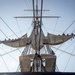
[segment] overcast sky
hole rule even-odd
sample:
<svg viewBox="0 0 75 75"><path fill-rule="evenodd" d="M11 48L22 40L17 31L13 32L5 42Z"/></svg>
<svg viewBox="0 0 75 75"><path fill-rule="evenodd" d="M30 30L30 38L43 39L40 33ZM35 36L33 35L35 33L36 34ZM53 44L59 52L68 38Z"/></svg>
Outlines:
<svg viewBox="0 0 75 75"><path fill-rule="evenodd" d="M28 37L30 33L32 29L31 23L32 25L32 19L17 19L17 20L13 17L19 16L23 16L32 15L32 12L25 11L23 11L27 9L31 10L32 8L32 0L0 0L0 16L8 25L17 35L19 37L16 37L10 29L5 25L1 19L0 20L0 40L9 39L7 38L13 39L18 38L27 33ZM47 35L47 32L58 35L58 34L62 35L63 33L75 19L75 0L44 0L43 10L44 9L50 10L51 11L43 12L43 15L54 16L59 16L61 17L57 20L58 19L43 19L43 24L42 28L44 32L45 35ZM14 48L9 47L2 44L0 46L0 54L6 54L2 56L0 56L0 72L12 72L16 71L17 68L19 64L19 56L21 55L22 49L20 50L21 51L17 50L11 53L7 54L4 53L14 50ZM75 56L71 56L71 57L70 56L69 54L64 53L61 55L59 55L63 52L57 51L56 52L57 60L56 60L58 68L59 68L59 71L75 72ZM75 39L72 39L68 41L63 44L61 44L63 45L59 48L66 51L67 52L72 53L72 50L74 55L75 53L75 42L74 44ZM74 31L75 27L75 23L73 23L73 25L64 33L67 34L71 34L73 32L75 34L75 32L72 31ZM5 34L5 35L1 32L3 31ZM54 46L57 48L60 46ZM68 64L67 67L65 67L66 65L67 64ZM69 61L69 63L67 63L68 61L68 59ZM70 58L72 59L69 60L69 59ZM55 49L53 50L55 51ZM8 70L7 68L8 66Z"/></svg>

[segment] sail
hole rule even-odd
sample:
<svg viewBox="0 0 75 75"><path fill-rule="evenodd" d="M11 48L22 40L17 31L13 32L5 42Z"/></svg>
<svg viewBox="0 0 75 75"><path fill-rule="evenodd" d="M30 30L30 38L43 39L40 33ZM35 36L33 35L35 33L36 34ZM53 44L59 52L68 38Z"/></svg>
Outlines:
<svg viewBox="0 0 75 75"><path fill-rule="evenodd" d="M40 28L38 26L38 33L36 27L35 30L33 29L31 34L29 38L30 38L31 42L31 44L32 48L36 50L40 50L44 45L43 44L43 40L45 37L43 32L42 29L40 34Z"/></svg>
<svg viewBox="0 0 75 75"><path fill-rule="evenodd" d="M75 35L56 35L48 33L47 38L47 43L50 45L57 45L65 42L71 38L75 36Z"/></svg>
<svg viewBox="0 0 75 75"><path fill-rule="evenodd" d="M20 38L12 40L9 39L9 40L0 41L0 43L2 43L9 46L17 48L18 47L25 47L26 46L27 34L24 35Z"/></svg>

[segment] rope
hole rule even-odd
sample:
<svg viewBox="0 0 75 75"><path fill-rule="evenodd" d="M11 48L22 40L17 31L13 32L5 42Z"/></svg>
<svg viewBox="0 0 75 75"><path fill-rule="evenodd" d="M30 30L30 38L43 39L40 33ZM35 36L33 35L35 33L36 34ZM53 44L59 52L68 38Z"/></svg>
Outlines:
<svg viewBox="0 0 75 75"><path fill-rule="evenodd" d="M64 33L72 26L75 21L75 19L69 26L63 33Z"/></svg>
<svg viewBox="0 0 75 75"><path fill-rule="evenodd" d="M46 30L48 29L53 31L54 29L48 28L43 25L42 27L47 31L45 32L49 32ZM55 30L57 32L59 32L64 33L62 31Z"/></svg>
<svg viewBox="0 0 75 75"><path fill-rule="evenodd" d="M0 30L6 37L7 38L9 39L4 32L0 29ZM20 49L19 52L21 52ZM2 48L2 50L3 50L3 49Z"/></svg>
<svg viewBox="0 0 75 75"><path fill-rule="evenodd" d="M18 62L18 60L17 60L12 56L9 54L8 55L14 59L14 60ZM6 51L2 48L0 47L5 53Z"/></svg>
<svg viewBox="0 0 75 75"><path fill-rule="evenodd" d="M75 32L75 29L72 31Z"/></svg>
<svg viewBox="0 0 75 75"><path fill-rule="evenodd" d="M57 65L56 66L55 72L59 72L59 69Z"/></svg>
<svg viewBox="0 0 75 75"><path fill-rule="evenodd" d="M71 58L71 54L70 56L65 67L64 71L65 71L68 65ZM74 46L72 53L73 53L75 48Z"/></svg>
<svg viewBox="0 0 75 75"><path fill-rule="evenodd" d="M57 17L57 19L53 32L53 34L55 30L57 25L58 19Z"/></svg>
<svg viewBox="0 0 75 75"><path fill-rule="evenodd" d="M1 56L2 59L8 71L9 71L9 70L5 61L3 57ZM0 52L0 54L1 54L1 53Z"/></svg>
<svg viewBox="0 0 75 75"><path fill-rule="evenodd" d="M74 42L75 44L75 41L74 41L64 50L66 51L69 47L73 45ZM63 54L62 52L58 57Z"/></svg>
<svg viewBox="0 0 75 75"><path fill-rule="evenodd" d="M15 49L9 52L7 52L5 53L0 55L1 56L7 55L8 54L18 50L19 49Z"/></svg>
<svg viewBox="0 0 75 75"><path fill-rule="evenodd" d="M21 72L20 63L17 68L16 72Z"/></svg>
<svg viewBox="0 0 75 75"><path fill-rule="evenodd" d="M72 26L75 21L75 19L69 26L63 33L64 33ZM55 53L60 47L61 47L63 43L56 49ZM73 33L75 30L72 32Z"/></svg>
<svg viewBox="0 0 75 75"><path fill-rule="evenodd" d="M4 32L0 29L0 30L6 37L7 38L9 39Z"/></svg>
<svg viewBox="0 0 75 75"><path fill-rule="evenodd" d="M74 56L75 56L74 54L70 53L60 49L57 50L59 50L60 51L67 54ZM51 47L55 49L56 49L56 47ZM58 57L59 57L59 56L58 55Z"/></svg>
<svg viewBox="0 0 75 75"><path fill-rule="evenodd" d="M64 43L60 44L58 48L57 48L55 52L63 45L63 44Z"/></svg>
<svg viewBox="0 0 75 75"><path fill-rule="evenodd" d="M26 30L28 31L25 33L29 33L27 32L29 31L31 27L28 28L21 31L22 32ZM12 34L7 37L9 37L13 36L13 34ZM15 33L17 34L21 33L19 32Z"/></svg>
<svg viewBox="0 0 75 75"><path fill-rule="evenodd" d="M0 30L6 37L7 38L9 39L4 32L0 29ZM20 49L19 52L21 53Z"/></svg>
<svg viewBox="0 0 75 75"><path fill-rule="evenodd" d="M15 18L17 23L17 25L21 35L22 35L19 24L17 18Z"/></svg>
<svg viewBox="0 0 75 75"><path fill-rule="evenodd" d="M10 30L18 37L15 32L11 29L5 21L0 17L0 18Z"/></svg>

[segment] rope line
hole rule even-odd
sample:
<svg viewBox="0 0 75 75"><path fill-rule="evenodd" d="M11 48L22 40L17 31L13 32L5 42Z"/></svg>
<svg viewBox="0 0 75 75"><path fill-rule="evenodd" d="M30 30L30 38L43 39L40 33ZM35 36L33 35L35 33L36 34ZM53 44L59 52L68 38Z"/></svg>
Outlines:
<svg viewBox="0 0 75 75"><path fill-rule="evenodd" d="M75 19L70 25L63 33L64 33L72 26L75 21ZM55 52L63 45L61 44L56 50ZM75 29L74 29L72 33L75 31ZM42 27L47 28L45 26ZM54 30L55 32L55 27ZM46 29L46 31L47 31L47 30Z"/></svg>
<svg viewBox="0 0 75 75"><path fill-rule="evenodd" d="M62 33L64 33L74 24L75 20L69 25L69 27Z"/></svg>
<svg viewBox="0 0 75 75"><path fill-rule="evenodd" d="M18 28L21 35L22 35L19 24L17 18L15 18L17 23Z"/></svg>
<svg viewBox="0 0 75 75"><path fill-rule="evenodd" d="M8 55L14 59L14 60L18 62L18 60L14 58L14 57L9 54ZM3 51L7 53L4 49L0 47Z"/></svg>
<svg viewBox="0 0 75 75"><path fill-rule="evenodd" d="M22 32L26 30L28 31L25 33L29 33L27 32L29 31L31 27L28 28L21 31ZM12 34L7 37L9 37L13 36L13 34ZM21 33L19 32L15 33L17 34Z"/></svg>
<svg viewBox="0 0 75 75"><path fill-rule="evenodd" d="M75 32L75 29L72 31Z"/></svg>
<svg viewBox="0 0 75 75"><path fill-rule="evenodd" d="M8 38L9 39L6 34L0 29L0 30L4 35L4 37L5 35L7 39Z"/></svg>
<svg viewBox="0 0 75 75"><path fill-rule="evenodd" d="M9 71L8 67L3 57L1 56L2 59L8 71ZM0 54L1 54L1 53L0 52Z"/></svg>
<svg viewBox="0 0 75 75"><path fill-rule="evenodd" d="M45 32L49 32L46 30L48 29L53 31L55 29L48 28L43 25L42 27L47 31ZM54 31L59 32L63 33L63 31L56 30Z"/></svg>
<svg viewBox="0 0 75 75"><path fill-rule="evenodd" d="M57 50L59 50L60 51L67 54L74 56L75 56L75 54L70 53L60 49ZM51 47L55 49L57 49L57 47ZM58 55L58 57L59 57L59 56Z"/></svg>
<svg viewBox="0 0 75 75"><path fill-rule="evenodd" d="M0 18L10 30L18 37L15 32L11 29L5 21L0 17Z"/></svg>
<svg viewBox="0 0 75 75"><path fill-rule="evenodd" d="M72 26L75 21L75 19L69 26L63 33L64 33ZM59 49L62 45L63 43L57 48ZM73 33L75 30L72 32ZM56 48L56 50L55 53L57 50Z"/></svg>
<svg viewBox="0 0 75 75"><path fill-rule="evenodd" d="M54 33L57 25L58 19L57 17L57 20L55 24L55 26L53 32Z"/></svg>
<svg viewBox="0 0 75 75"><path fill-rule="evenodd" d="M71 58L71 54L70 56L64 69L64 71L65 71L68 65ZM74 52L75 48L74 46L72 53Z"/></svg>
<svg viewBox="0 0 75 75"><path fill-rule="evenodd" d="M75 41L73 41L65 50L65 51L71 46L75 43ZM58 57L63 54L62 52Z"/></svg>
<svg viewBox="0 0 75 75"><path fill-rule="evenodd" d="M14 49L15 50L10 51L0 55L1 56L3 56L18 50L18 49ZM20 49L20 48L19 48Z"/></svg>

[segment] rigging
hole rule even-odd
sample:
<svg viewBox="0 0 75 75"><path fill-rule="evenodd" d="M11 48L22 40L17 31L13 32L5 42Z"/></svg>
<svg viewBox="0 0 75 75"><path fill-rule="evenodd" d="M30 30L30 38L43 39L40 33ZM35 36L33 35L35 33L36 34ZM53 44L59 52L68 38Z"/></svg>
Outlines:
<svg viewBox="0 0 75 75"><path fill-rule="evenodd" d="M18 37L15 33L8 25L1 17L0 18L10 30Z"/></svg>

